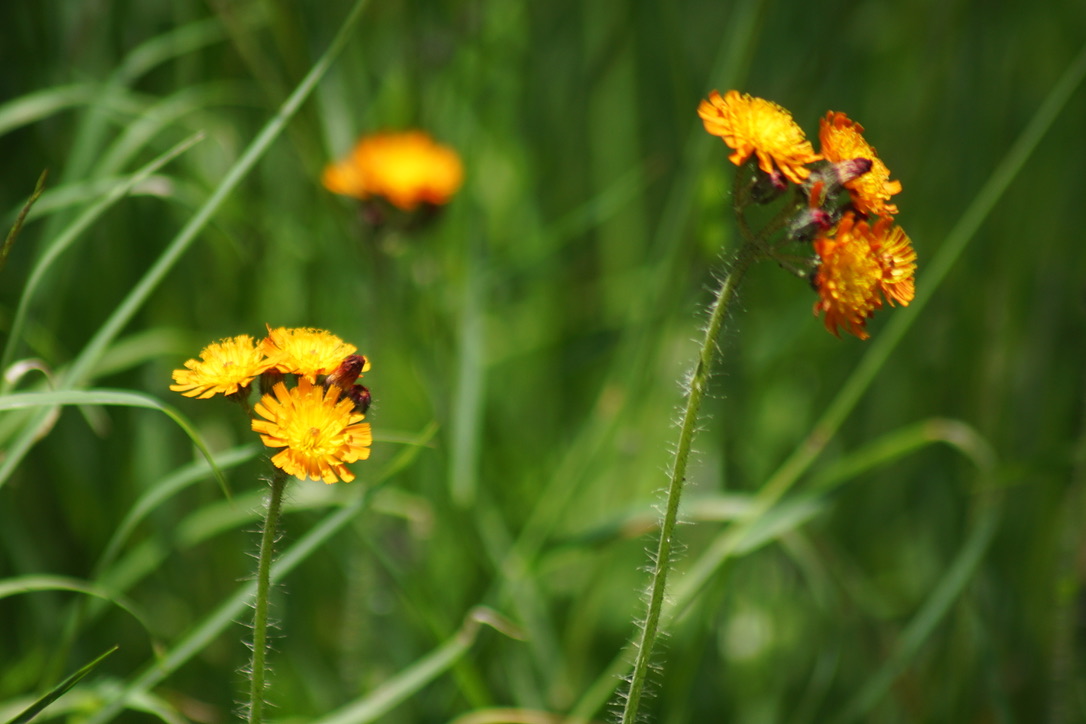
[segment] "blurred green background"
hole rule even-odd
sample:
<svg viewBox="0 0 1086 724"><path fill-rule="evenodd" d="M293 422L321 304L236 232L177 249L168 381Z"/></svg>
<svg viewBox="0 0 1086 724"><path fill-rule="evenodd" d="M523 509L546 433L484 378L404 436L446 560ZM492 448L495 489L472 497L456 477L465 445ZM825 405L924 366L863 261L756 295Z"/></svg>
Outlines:
<svg viewBox="0 0 1086 724"><path fill-rule="evenodd" d="M40 410L0 412L0 449L14 466L0 490L0 583L52 574L92 584L107 602L67 589L0 597L0 703L10 714L115 643L122 647L49 714L85 722L164 656L187 652L119 721L230 721L242 694L247 608L205 641L181 646L251 576L263 459L243 416L223 400L187 401L168 390L170 372L214 339L282 325L328 328L372 359L374 454L350 485L294 484L280 544L284 551L351 504L358 512L284 578L273 603L279 625L269 697L280 721L312 721L372 693L453 637L474 605L488 605L522 630L523 641L484 628L456 664L414 687L380 722L443 722L498 706L608 720L616 656L633 635L682 392L714 281L735 244L727 148L703 131L694 111L710 90L735 88L784 104L812 138L827 109L848 112L903 186L898 219L919 253L918 288L934 294L921 310L881 310L870 325L873 340L834 339L811 313L811 288L770 264L752 270L728 326L689 481L677 586L806 436L898 314L909 327L824 452L765 517L765 536L718 567L663 645L645 720L663 722L1086 722L1083 658L1084 380L1086 261L1078 180L1086 153L1086 91L1079 87L937 288L925 270L1086 41L1086 3L945 2L446 2L370 2L326 76L121 330L79 386L137 390L180 409L220 458L235 497L227 502L182 429L160 412L122 407L67 407L26 454L14 452ZM0 274L0 321L8 361L36 358L51 375L63 374L232 169L342 28L353 4L174 0L155 3L51 0L0 5L0 199L8 228L45 168L49 182ZM418 233L373 235L352 202L322 190L319 172L366 131L422 127L463 156L467 183L435 223ZM8 333L37 260L122 179L198 130L204 138L96 218L39 280L19 339ZM10 389L44 389L44 374L31 372Z"/></svg>

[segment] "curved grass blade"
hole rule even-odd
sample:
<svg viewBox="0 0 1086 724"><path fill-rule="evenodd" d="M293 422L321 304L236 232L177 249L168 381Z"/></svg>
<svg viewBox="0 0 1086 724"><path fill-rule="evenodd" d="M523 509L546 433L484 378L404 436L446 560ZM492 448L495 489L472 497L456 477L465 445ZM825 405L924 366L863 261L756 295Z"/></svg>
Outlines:
<svg viewBox="0 0 1086 724"><path fill-rule="evenodd" d="M48 171L44 170L39 177L34 190L32 194L21 209L15 222L7 236L0 252L0 272L2 272L5 265L11 249L22 227L31 208L37 201L44 191L44 186Z"/></svg>
<svg viewBox="0 0 1086 724"><path fill-rule="evenodd" d="M246 88L236 83L219 81L185 88L161 99L148 107L128 124L113 143L102 155L96 165L96 174L117 174L142 149L156 136L164 130L179 124L184 117L214 105L238 104L245 101Z"/></svg>
<svg viewBox="0 0 1086 724"><path fill-rule="evenodd" d="M17 346L22 335L30 306L43 279L54 263L78 238L88 228L112 206L127 195L132 188L145 180L167 163L181 154L201 139L203 134L194 134L155 159L116 185L97 203L87 209L60 234L36 264L26 283L13 319L7 342L0 360L0 370L5 370L12 364ZM6 381L0 379L0 391L6 391L9 385ZM6 477L0 474L0 485Z"/></svg>
<svg viewBox="0 0 1086 724"><path fill-rule="evenodd" d="M125 592L155 570L173 553L191 548L225 532L239 529L258 520L263 491L255 490L242 493L231 500L213 503L196 510L179 522L168 542L158 538L149 539L132 548L122 557L98 567L96 579L111 590ZM285 505L286 511L313 510L344 505L342 499L330 501L327 497L295 493ZM382 469L373 482L376 486L394 477L412 462L418 449L410 453L398 456ZM420 448L433 436L437 428L433 424L409 442Z"/></svg>
<svg viewBox="0 0 1086 724"><path fill-rule="evenodd" d="M47 707L95 669L109 656L120 648L115 645L68 677L28 708L8 723L11 724L24 724L30 721Z"/></svg>
<svg viewBox="0 0 1086 724"><path fill-rule="evenodd" d="M130 615L150 634L151 628L146 622L145 617L138 612L133 604L114 592L78 579L63 576L45 575L29 575L0 580L0 599L23 594L47 591L65 591L79 593L110 603L120 608Z"/></svg>
<svg viewBox="0 0 1086 724"><path fill-rule="evenodd" d="M20 127L34 123L48 117L61 110L68 108L87 104L97 97L99 90L96 84L78 84L51 88L23 95L0 106L0 137Z"/></svg>
<svg viewBox="0 0 1086 724"><path fill-rule="evenodd" d="M326 716L316 720L312 724L365 724L376 720L410 697L418 693L428 684L457 663L474 645L483 624L490 626L510 637L523 640L523 635L501 616L486 607L478 606L470 611L458 632L436 649L407 668L364 697Z"/></svg>
<svg viewBox="0 0 1086 724"><path fill-rule="evenodd" d="M967 540L947 572L909 623L898 640L892 654L852 698L833 722L845 723L860 720L874 708L890 688L898 676L915 657L932 632L964 590L983 560L985 554L996 533L1000 516L1000 506L990 500L982 503L979 517L972 526Z"/></svg>
<svg viewBox="0 0 1086 724"><path fill-rule="evenodd" d="M136 407L156 410L162 412L175 422L188 436L204 456L210 466L226 496L230 497L229 488L225 477L216 464L210 451L190 422L175 409L147 395L123 390L97 389L99 390L68 390L45 392L17 393L0 397L0 411L41 407L53 408L57 406L74 405L106 405Z"/></svg>
<svg viewBox="0 0 1086 724"><path fill-rule="evenodd" d="M214 470L206 461L198 461L186 465L151 488L139 498L116 528L94 569L97 574L107 570L132 532L140 522L160 505L198 481L205 479L209 473L213 474ZM251 459L258 453L259 449L256 445L246 445L221 453L218 457L217 464L220 470L228 469Z"/></svg>

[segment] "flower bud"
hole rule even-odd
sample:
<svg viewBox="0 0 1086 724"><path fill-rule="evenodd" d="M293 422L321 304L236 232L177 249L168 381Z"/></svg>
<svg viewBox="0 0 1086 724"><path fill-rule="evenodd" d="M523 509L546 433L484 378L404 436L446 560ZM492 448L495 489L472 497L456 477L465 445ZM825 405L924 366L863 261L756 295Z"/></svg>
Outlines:
<svg viewBox="0 0 1086 724"><path fill-rule="evenodd" d="M361 385L355 385L346 393L354 404L356 410L363 415L367 412L372 402L372 398L368 388Z"/></svg>
<svg viewBox="0 0 1086 724"><path fill-rule="evenodd" d="M835 212L822 207L814 207L801 210L792 220L789 225L789 235L793 240L803 243L810 242L820 233L832 228L840 217L840 212Z"/></svg>
<svg viewBox="0 0 1086 724"><path fill-rule="evenodd" d="M349 393L356 380L367 366L367 359L362 355L352 354L345 358L335 370L327 375L324 382L325 388L335 385L345 392Z"/></svg>
<svg viewBox="0 0 1086 724"><path fill-rule="evenodd" d="M788 188L788 180L781 171L775 169L772 173L767 174L759 169L756 173L754 182L750 192L752 202L759 204L767 204L779 198Z"/></svg>

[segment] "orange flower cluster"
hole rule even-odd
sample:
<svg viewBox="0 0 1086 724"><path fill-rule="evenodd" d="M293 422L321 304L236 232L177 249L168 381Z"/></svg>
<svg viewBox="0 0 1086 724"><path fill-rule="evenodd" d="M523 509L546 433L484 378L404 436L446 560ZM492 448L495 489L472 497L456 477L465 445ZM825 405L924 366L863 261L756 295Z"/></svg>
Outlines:
<svg viewBox="0 0 1086 724"><path fill-rule="evenodd" d="M183 369L174 370L172 390L187 396L206 399L220 393L244 402L255 379L260 378L263 386L272 388L254 407L255 416L250 424L269 448L282 448L271 460L275 466L298 478L320 480L328 483L352 481L355 476L345 465L369 457L372 440L370 425L363 422L371 400L369 390L355 381L371 367L365 356L356 354L357 348L325 330L306 328L268 328L268 336L258 343L246 334L210 344L201 351L200 358L186 361ZM294 375L298 384L288 387L285 375Z"/></svg>
<svg viewBox="0 0 1086 724"><path fill-rule="evenodd" d="M862 339L867 339L866 322L883 303L907 305L913 299L916 254L906 233L891 220L899 208L889 200L903 189L899 181L890 181L890 172L863 136L863 127L840 112L830 112L820 121L820 150L817 154L787 110L769 101L731 90L722 96L714 90L697 109L707 132L721 138L734 151L728 159L739 167L756 158L759 176L752 187L773 189L775 194L753 194L758 201L778 196L791 183L800 193L799 210L790 227L793 240L812 241L816 258L811 280L819 296L813 313L821 315L828 330L839 337L841 328Z"/></svg>

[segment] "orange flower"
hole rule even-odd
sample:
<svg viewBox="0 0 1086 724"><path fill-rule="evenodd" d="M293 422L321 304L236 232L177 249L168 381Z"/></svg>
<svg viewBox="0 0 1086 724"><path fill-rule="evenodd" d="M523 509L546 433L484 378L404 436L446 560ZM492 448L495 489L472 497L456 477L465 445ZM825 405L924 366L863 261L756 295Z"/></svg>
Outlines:
<svg viewBox="0 0 1086 724"><path fill-rule="evenodd" d="M285 374L295 374L314 383L317 375L333 373L346 358L355 353L357 348L325 330L306 328L279 328L273 329L268 325L268 336L262 343L262 348L276 370ZM370 368L363 356L363 372Z"/></svg>
<svg viewBox="0 0 1086 724"><path fill-rule="evenodd" d="M914 296L914 275L916 267L916 254L903 230L887 218L882 218L872 226L865 221L856 221L853 213L847 213L838 225L832 236L821 236L814 241L814 248L821 261L813 281L820 297L814 306L814 315L825 313L824 324L829 331L840 337L839 329L844 329L862 340L869 337L865 327L867 321L883 303L880 293L892 305L896 303L907 306Z"/></svg>
<svg viewBox="0 0 1086 724"><path fill-rule="evenodd" d="M882 270L880 286L884 296L892 306L896 303L907 306L915 296L915 275L917 255L911 245L911 241L902 228L897 226L891 227L892 221L884 216L872 227L872 236L877 241L874 250Z"/></svg>
<svg viewBox="0 0 1086 724"><path fill-rule="evenodd" d="M863 128L860 124L850 120L844 113L831 111L820 122L820 140L822 156L827 160L834 163L850 161L860 158L871 160L869 171L844 183L851 193L853 204L861 213L874 216L886 216L898 213L896 205L889 203L890 197L900 192L902 188L900 181L889 181L890 172L883 162L879 159L875 150L862 136Z"/></svg>
<svg viewBox="0 0 1086 724"><path fill-rule="evenodd" d="M177 369L171 374L175 383L169 388L186 396L207 399L217 394L232 395L243 389L270 367L271 363L249 335L241 335L210 344L201 351L199 359L191 359L185 362L185 369Z"/></svg>
<svg viewBox="0 0 1086 724"><path fill-rule="evenodd" d="M774 164L789 179L798 185L811 173L804 165L820 159L789 112L775 103L730 89L723 97L714 89L708 99L700 102L698 113L708 133L721 137L727 145L735 151L728 159L737 166L741 165L753 154L757 156L759 167L767 174L774 174Z"/></svg>
<svg viewBox="0 0 1086 724"><path fill-rule="evenodd" d="M349 482L356 477L344 464L369 458L372 435L369 423L363 423L364 415L356 411L354 403L348 398L340 399L340 387L333 385L325 389L302 377L297 387L288 389L283 382L276 384L272 394L264 395L254 408L255 414L251 428L258 433L266 446L283 449L272 458L272 463L289 474L301 479L322 480L326 483Z"/></svg>
<svg viewBox="0 0 1086 724"><path fill-rule="evenodd" d="M381 133L363 137L348 157L337 163L328 165L323 172L322 183L330 191L363 199L379 196L405 211L411 211L422 203L437 205L445 204L460 187L463 179L463 170L460 158L454 150L438 144L423 131L408 131L399 133Z"/></svg>

